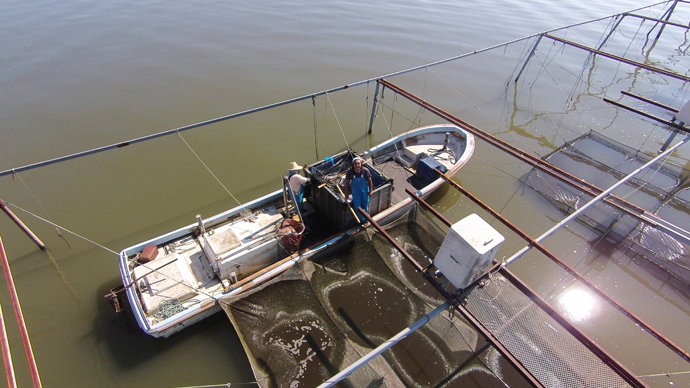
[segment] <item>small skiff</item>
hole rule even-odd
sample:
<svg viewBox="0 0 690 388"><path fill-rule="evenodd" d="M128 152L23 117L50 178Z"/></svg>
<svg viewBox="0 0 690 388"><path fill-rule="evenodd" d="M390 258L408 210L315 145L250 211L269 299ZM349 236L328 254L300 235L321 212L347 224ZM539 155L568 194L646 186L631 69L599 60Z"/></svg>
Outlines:
<svg viewBox="0 0 690 388"><path fill-rule="evenodd" d="M197 218L197 222L122 250L119 256L122 285L111 292L111 296L126 293L131 314L144 332L155 337L167 337L221 310L219 301L265 283L298 262L319 254L363 228L355 217L350 204L341 194L344 176L357 153L348 150L303 168L310 181L310 193L303 204L303 214L298 212L287 178L283 176L283 188L245 204L205 219ZM410 208L412 201L405 193L406 187L425 197L443 183L434 170L439 169L451 177L468 161L475 148L474 136L455 125L443 124L413 129L388 140L360 154L372 175L374 186L368 211L378 223L385 224L397 218Z"/></svg>

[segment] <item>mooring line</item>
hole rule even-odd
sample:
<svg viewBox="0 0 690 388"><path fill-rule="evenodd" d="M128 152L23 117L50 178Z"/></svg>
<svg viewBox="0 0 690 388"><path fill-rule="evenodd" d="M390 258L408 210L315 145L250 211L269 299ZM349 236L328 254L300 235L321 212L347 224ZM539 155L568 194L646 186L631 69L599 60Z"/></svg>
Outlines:
<svg viewBox="0 0 690 388"><path fill-rule="evenodd" d="M180 138L189 149L199 161L213 177L223 188L239 205L245 212L249 213L249 211L227 188L213 172L199 156L194 150L187 142L178 131L177 133Z"/></svg>
<svg viewBox="0 0 690 388"><path fill-rule="evenodd" d="M48 220L20 207L9 202L5 201L6 204L11 206L28 214L55 227L93 244L103 249L116 255L119 255L119 253L113 250L95 242L91 240L57 224Z"/></svg>

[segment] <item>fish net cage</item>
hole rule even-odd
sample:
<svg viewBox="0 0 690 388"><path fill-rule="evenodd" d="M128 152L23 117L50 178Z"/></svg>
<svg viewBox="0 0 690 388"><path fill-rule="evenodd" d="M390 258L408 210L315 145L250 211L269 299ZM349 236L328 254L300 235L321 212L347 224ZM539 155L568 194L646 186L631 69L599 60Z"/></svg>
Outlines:
<svg viewBox="0 0 690 388"><path fill-rule="evenodd" d="M393 336L430 312L446 301L397 255L389 253L385 244L374 232L367 232L356 235L326 255L301 262L269 282L244 294L223 301L222 305L241 339L259 387L315 387L350 365ZM338 384L344 387L426 387L511 386L526 386L510 365L463 319L443 313ZM441 243L444 233L425 216L422 222L412 222L421 212L415 209L387 227L418 260L429 262ZM382 258L379 252L384 252L388 257Z"/></svg>
<svg viewBox="0 0 690 388"><path fill-rule="evenodd" d="M642 259L673 275L685 284L690 286L690 255L687 241L650 222L646 222L603 201L593 206L578 217L578 221L585 225L613 244L622 244L635 252L638 259ZM624 145L595 132L591 132L566 144L544 158L552 164L604 189L609 187L654 157ZM659 162L644 170L615 190L614 194L674 225L686 228L690 211L690 171L669 161ZM540 170L533 169L520 179L565 213L572 213L591 200L592 196Z"/></svg>
<svg viewBox="0 0 690 388"><path fill-rule="evenodd" d="M251 291L222 301L222 306L238 333L260 387L315 387L347 367L446 301L379 233L367 229L327 254L299 263L276 278ZM345 387L526 387L532 386L504 356L461 315L444 312L338 384ZM499 272L471 291L463 304L466 309L546 387L627 387L627 383ZM385 228L422 266L430 264L445 237L445 230L420 208L416 208Z"/></svg>

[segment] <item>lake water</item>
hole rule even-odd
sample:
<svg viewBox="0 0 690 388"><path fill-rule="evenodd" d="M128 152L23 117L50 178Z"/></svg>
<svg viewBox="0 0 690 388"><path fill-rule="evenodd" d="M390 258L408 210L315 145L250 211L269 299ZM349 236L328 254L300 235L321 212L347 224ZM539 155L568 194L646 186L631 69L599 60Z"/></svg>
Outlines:
<svg viewBox="0 0 690 388"><path fill-rule="evenodd" d="M5 1L0 9L0 171L162 131L410 68L548 30L650 5L640 0L614 0L595 4L571 0L403 1L123 2ZM220 314L167 340L129 334L102 296L120 282L116 255L63 231L61 238L51 225L16 211L49 247L42 253L3 215L0 225L44 386L172 387L251 382L253 377L240 343L227 318ZM606 107L600 97L620 98L620 89L635 91L678 108L685 99L686 85L626 68L615 62L598 61L591 69L585 66L586 53L544 41L518 87L509 82L529 46L527 41L463 60L390 79L452 113L524 149L542 155L574 136L594 129L649 153L666 139L667 133L638 118ZM0 197L115 251L193 222L195 213L207 217L236 205L176 134L148 142L0 178ZM309 163L350 146L361 151L390 136L413 127L413 122L429 124L441 121L387 90L372 136L366 136L374 83L306 101L185 132L181 135L232 193L243 202L277 189L289 162ZM684 349L690 349L690 294L674 287L576 225L555 236L547 246L615 298ZM456 180L535 237L565 217L539 196L521 186L517 178L530 169L479 141L477 152ZM579 326L651 386L689 385L688 364L598 299L592 314ZM545 258L530 253L510 268L554 304L562 290L579 286ZM669 26L648 60L686 74L687 36ZM31 384L6 287L0 289L19 386ZM445 187L432 197L433 204L454 222L473 212L488 217L454 190ZM640 60L644 52L626 42L641 31L640 20L627 19L606 50ZM602 36L608 20L557 34L593 46ZM508 238L501 254L509 256L525 244L502 228ZM690 6L680 3L674 21L688 25ZM688 150L674 154L674 163L688 165ZM660 18L662 7L639 13Z"/></svg>

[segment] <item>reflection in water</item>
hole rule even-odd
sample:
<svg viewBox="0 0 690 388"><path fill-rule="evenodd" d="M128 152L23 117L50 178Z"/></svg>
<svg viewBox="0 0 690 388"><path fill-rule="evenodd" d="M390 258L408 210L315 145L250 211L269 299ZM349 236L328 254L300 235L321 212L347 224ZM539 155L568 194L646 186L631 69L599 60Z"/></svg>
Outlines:
<svg viewBox="0 0 690 388"><path fill-rule="evenodd" d="M558 303L561 307L563 314L571 321L575 323L582 323L589 320L595 311L596 301L593 295L589 292L585 290L573 288L570 288L560 295L558 299Z"/></svg>

